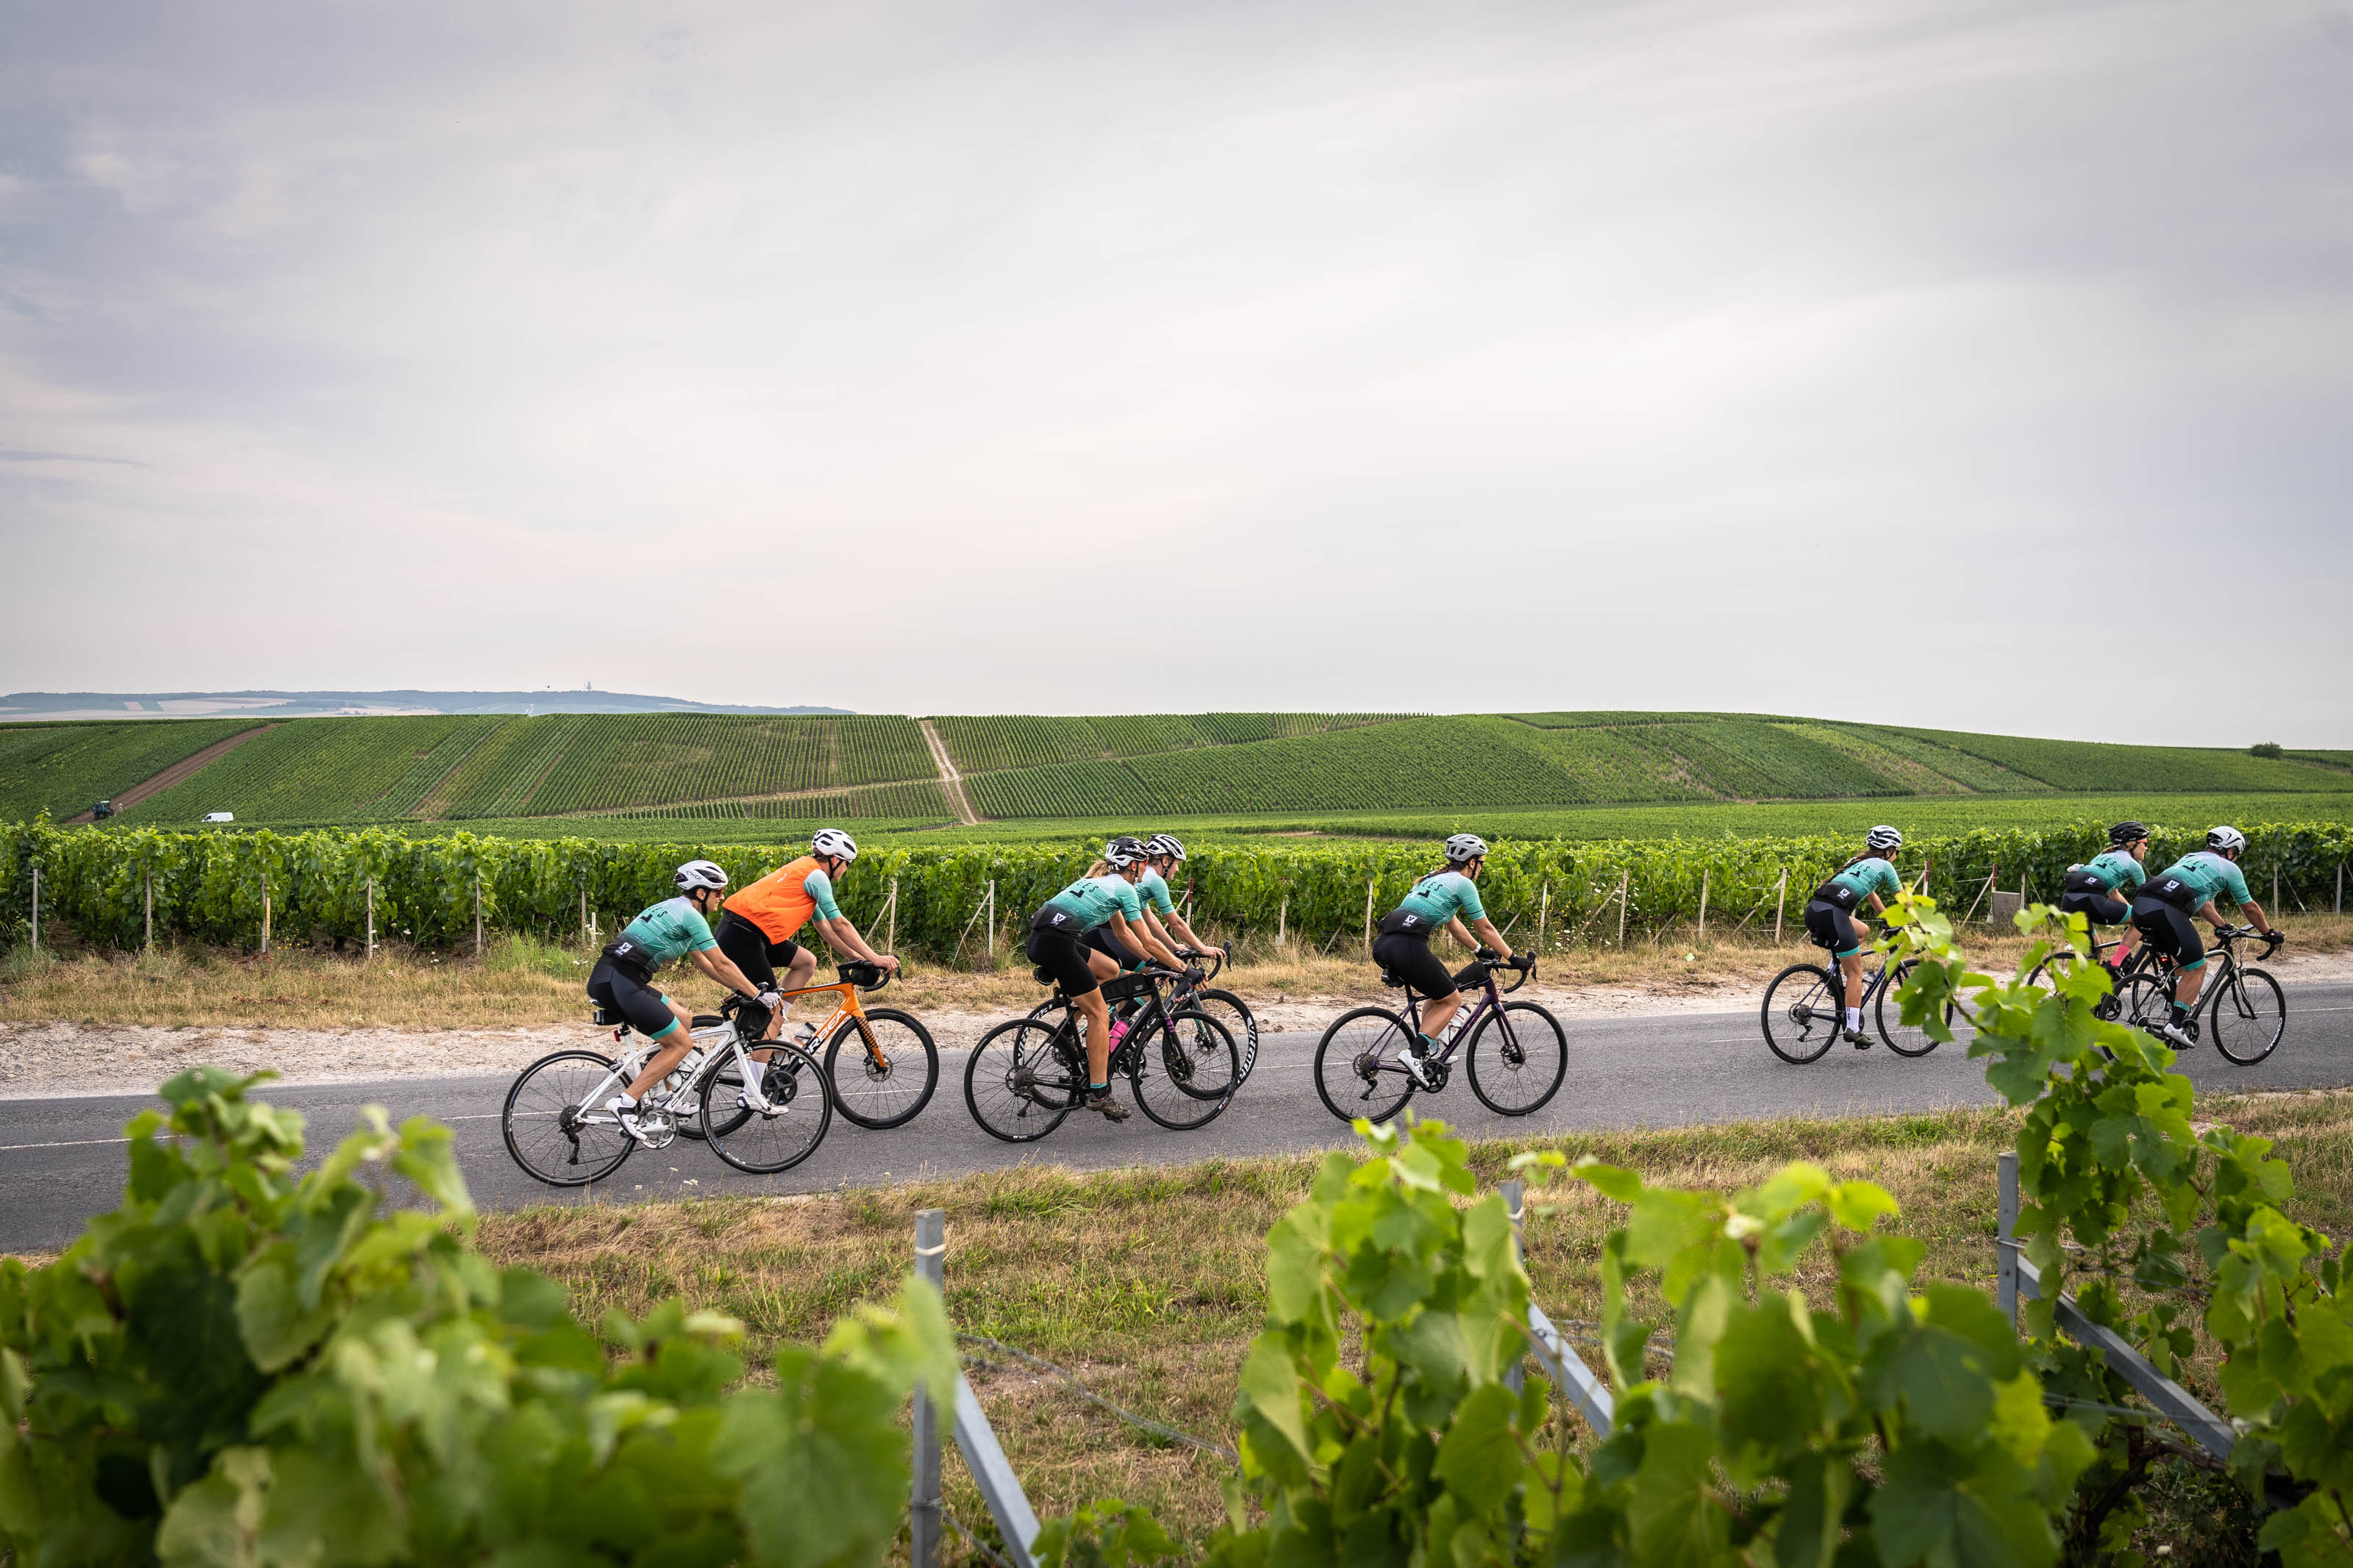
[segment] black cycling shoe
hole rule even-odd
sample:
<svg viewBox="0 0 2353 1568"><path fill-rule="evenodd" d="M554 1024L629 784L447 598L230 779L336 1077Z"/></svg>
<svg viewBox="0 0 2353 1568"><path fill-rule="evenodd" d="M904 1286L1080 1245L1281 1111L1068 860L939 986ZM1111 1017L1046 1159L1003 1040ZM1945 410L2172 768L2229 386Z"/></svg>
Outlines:
<svg viewBox="0 0 2353 1568"><path fill-rule="evenodd" d="M1841 1030L1841 1037L1860 1050L1867 1050L1872 1048L1871 1037L1862 1030L1849 1028Z"/></svg>
<svg viewBox="0 0 2353 1568"><path fill-rule="evenodd" d="M1113 1098L1109 1085L1099 1091L1091 1089L1086 1092L1082 1101L1083 1108L1099 1112L1111 1121L1119 1122L1128 1119L1131 1112Z"/></svg>

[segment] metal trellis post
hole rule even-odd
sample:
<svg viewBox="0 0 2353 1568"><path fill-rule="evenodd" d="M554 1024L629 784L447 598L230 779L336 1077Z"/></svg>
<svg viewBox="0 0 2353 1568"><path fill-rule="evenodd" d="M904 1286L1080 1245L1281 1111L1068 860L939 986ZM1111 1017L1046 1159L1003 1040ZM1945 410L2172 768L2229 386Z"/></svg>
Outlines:
<svg viewBox="0 0 2353 1568"><path fill-rule="evenodd" d="M1998 1154L1997 1307L2016 1326L2018 1312L2018 1252L2014 1237L2019 1211L2018 1155L2014 1151Z"/></svg>
<svg viewBox="0 0 2353 1568"><path fill-rule="evenodd" d="M473 880L474 921L476 954L478 961L482 957L484 946L480 881L480 872L476 870Z"/></svg>
<svg viewBox="0 0 2353 1568"><path fill-rule="evenodd" d="M1364 918L1364 940L1366 950L1369 956L1372 941L1373 905L1375 901L1377 878L1368 877Z"/></svg>
<svg viewBox="0 0 2353 1568"><path fill-rule="evenodd" d="M371 876L366 879L365 897L366 918L365 957L372 958L375 942L374 906L375 879Z"/></svg>
<svg viewBox="0 0 2353 1568"><path fill-rule="evenodd" d="M993 970L995 965L997 888L996 880L992 879L987 882L987 949L989 966Z"/></svg>
<svg viewBox="0 0 2353 1568"><path fill-rule="evenodd" d="M32 949L37 952L39 945L39 867L36 863L31 868L31 912L30 937Z"/></svg>
<svg viewBox="0 0 2353 1568"><path fill-rule="evenodd" d="M1788 881L1788 870L1786 867L1781 870L1777 895L1777 904L1775 928L1775 942L1777 947L1781 944L1783 930L1783 916L1786 904L1786 892Z"/></svg>
<svg viewBox="0 0 2353 1568"><path fill-rule="evenodd" d="M1618 934L1617 945L1622 948L1626 931L1628 909L1628 898L1630 883L1630 868L1621 873L1621 886L1620 897L1620 919Z"/></svg>
<svg viewBox="0 0 2353 1568"><path fill-rule="evenodd" d="M262 913L259 951L261 954L267 955L270 949L272 907L270 888L266 871L263 877Z"/></svg>
<svg viewBox="0 0 2353 1568"><path fill-rule="evenodd" d="M1525 1253L1524 1232L1525 1200L1525 1182L1516 1176L1502 1183L1499 1189L1507 1207L1512 1228L1515 1259L1525 1265ZM1504 1385L1516 1395L1525 1385L1525 1356L1514 1356L1503 1379Z"/></svg>
<svg viewBox="0 0 2353 1568"><path fill-rule="evenodd" d="M1546 949L1546 942L1548 919L1549 895L1549 882L1547 879L1542 885L1536 949L1540 955Z"/></svg>
<svg viewBox="0 0 2353 1568"><path fill-rule="evenodd" d="M896 952L895 931L899 887L899 879L895 876L890 880L886 914L886 952Z"/></svg>
<svg viewBox="0 0 2353 1568"><path fill-rule="evenodd" d="M142 872L142 890L144 912L144 949L151 952L153 948L153 887L152 871Z"/></svg>
<svg viewBox="0 0 2353 1568"><path fill-rule="evenodd" d="M1698 940L1704 944L1711 873L1710 868L1703 867L1703 884L1700 896L1698 921Z"/></svg>
<svg viewBox="0 0 2353 1568"><path fill-rule="evenodd" d="M910 1559L913 1568L938 1568L941 1541L942 1515L940 1422L926 1389L918 1385L913 1397L913 1472L911 1508ZM916 1217L914 1260L915 1273L944 1291L944 1210L936 1208L921 1211Z"/></svg>
<svg viewBox="0 0 2353 1568"><path fill-rule="evenodd" d="M1287 923L1287 890L1282 896L1279 908L1276 947L1279 951L1284 947L1286 942Z"/></svg>

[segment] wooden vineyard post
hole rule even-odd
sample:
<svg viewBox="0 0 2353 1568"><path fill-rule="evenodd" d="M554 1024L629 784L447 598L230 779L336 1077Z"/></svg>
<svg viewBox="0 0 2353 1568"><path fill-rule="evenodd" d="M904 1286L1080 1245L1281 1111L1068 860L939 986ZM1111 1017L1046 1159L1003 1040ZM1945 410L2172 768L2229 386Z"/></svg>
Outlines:
<svg viewBox="0 0 2353 1568"><path fill-rule="evenodd" d="M1630 868L1621 873L1621 886L1620 897L1620 915L1617 946L1623 947L1628 912L1628 898L1630 882Z"/></svg>
<svg viewBox="0 0 2353 1568"><path fill-rule="evenodd" d="M153 892L152 871L142 873L142 891L144 912L144 950L153 952Z"/></svg>
<svg viewBox="0 0 2353 1568"><path fill-rule="evenodd" d="M1364 920L1364 941L1366 951L1369 956L1372 943L1372 925L1377 878L1368 877Z"/></svg>
<svg viewBox="0 0 2353 1568"><path fill-rule="evenodd" d="M1538 954L1544 952L1548 916L1549 894L1549 882L1547 879L1543 885L1541 898L1536 948Z"/></svg>
<svg viewBox="0 0 2353 1568"><path fill-rule="evenodd" d="M269 882L266 869L263 875L263 888L261 930L259 949L260 954L267 955L270 948L272 906Z"/></svg>
<svg viewBox="0 0 2353 1568"><path fill-rule="evenodd" d="M995 964L997 883L992 878L987 884L987 952L989 967L993 971Z"/></svg>
<svg viewBox="0 0 2353 1568"><path fill-rule="evenodd" d="M1781 870L1777 895L1777 906L1775 928L1775 942L1777 948L1782 942L1783 917L1786 902L1786 892L1788 879L1788 870L1786 867Z"/></svg>
<svg viewBox="0 0 2353 1568"><path fill-rule="evenodd" d="M1710 883L1710 868L1703 867L1703 884L1700 896L1698 921L1698 940L1704 943L1705 936L1705 928Z"/></svg>
<svg viewBox="0 0 2353 1568"><path fill-rule="evenodd" d="M2335 912L2340 915L2343 911L2344 864L2340 861L2336 876Z"/></svg>
<svg viewBox="0 0 2353 1568"><path fill-rule="evenodd" d="M585 945L588 937L589 927L587 901L585 884L579 889L579 903L580 910L579 928L580 939Z"/></svg>
<svg viewBox="0 0 2353 1568"><path fill-rule="evenodd" d="M372 959L375 942L374 906L375 879L371 876L366 879L365 893L366 926L364 958Z"/></svg>
<svg viewBox="0 0 2353 1568"><path fill-rule="evenodd" d="M474 929L476 953L478 961L482 957L484 946L483 924L481 902L480 877L478 869L473 879Z"/></svg>
<svg viewBox="0 0 2353 1568"><path fill-rule="evenodd" d="M31 909L30 939L32 949L37 952L39 945L39 867L36 863L31 868Z"/></svg>
<svg viewBox="0 0 2353 1568"><path fill-rule="evenodd" d="M2280 891L2280 872L2276 860L2274 867L2273 882L2274 899L2270 909L2274 911L2282 910Z"/></svg>
<svg viewBox="0 0 2353 1568"><path fill-rule="evenodd" d="M895 930L899 888L899 879L895 876L890 880L886 917L886 953L895 953Z"/></svg>
<svg viewBox="0 0 2353 1568"><path fill-rule="evenodd" d="M1284 948L1287 939L1287 890L1282 896L1279 908L1276 947L1279 952Z"/></svg>

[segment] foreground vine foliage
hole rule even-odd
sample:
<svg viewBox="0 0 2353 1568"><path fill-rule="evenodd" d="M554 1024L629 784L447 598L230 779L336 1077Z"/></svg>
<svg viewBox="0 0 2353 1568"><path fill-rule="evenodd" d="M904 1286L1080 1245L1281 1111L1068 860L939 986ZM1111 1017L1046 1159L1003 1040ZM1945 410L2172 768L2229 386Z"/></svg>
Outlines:
<svg viewBox="0 0 2353 1568"><path fill-rule="evenodd" d="M16 1563L315 1568L423 1563L742 1564L851 1568L878 1562L900 1529L911 1472L900 1413L917 1382L951 1393L956 1360L939 1297L921 1281L839 1325L824 1348L787 1347L777 1354L774 1386L724 1394L743 1374L735 1321L668 1304L639 1323L610 1314L600 1340L568 1317L563 1288L526 1269L498 1270L469 1247L474 1215L443 1128L420 1117L394 1131L377 1110L311 1175L293 1180L302 1119L248 1097L254 1081L200 1067L163 1087L170 1115L149 1111L132 1121L126 1197L49 1267L0 1264L0 1540ZM385 1210L392 1181L412 1184L427 1206Z"/></svg>

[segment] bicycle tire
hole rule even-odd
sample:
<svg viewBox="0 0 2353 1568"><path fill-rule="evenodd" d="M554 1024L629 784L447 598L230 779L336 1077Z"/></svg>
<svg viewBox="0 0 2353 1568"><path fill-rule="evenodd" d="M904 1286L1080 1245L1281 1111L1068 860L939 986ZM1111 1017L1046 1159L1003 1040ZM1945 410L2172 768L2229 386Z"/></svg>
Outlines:
<svg viewBox="0 0 2353 1568"><path fill-rule="evenodd" d="M1260 1044L1259 1025L1248 1006L1235 994L1220 989L1199 989L1192 993L1185 1005L1189 1008L1204 1012L1219 1020L1234 1041L1240 1062L1240 1074L1236 1087L1247 1081L1254 1069Z"/></svg>
<svg viewBox="0 0 2353 1568"><path fill-rule="evenodd" d="M879 1071L855 1018L846 1019L830 1038L824 1059L827 1079L839 1112L851 1124L875 1131L902 1126L926 1108L935 1090L939 1073L938 1050L925 1026L910 1015L894 1009L871 1009L866 1015L874 1048L882 1054ZM852 1047L844 1071L844 1043ZM902 1079L907 1086L892 1093L892 1086Z"/></svg>
<svg viewBox="0 0 2353 1568"><path fill-rule="evenodd" d="M802 1047L781 1041L765 1041L752 1047L770 1053L766 1063L752 1062L761 1069L759 1089L776 1109L765 1112L743 1106L738 1097L745 1092L743 1070L733 1047L714 1055L697 1080L698 1100L706 1108L716 1104L742 1110L723 1123L704 1114L705 1143L726 1163L747 1173L770 1174L791 1169L809 1158L822 1142L833 1113L833 1098L818 1060Z"/></svg>
<svg viewBox="0 0 2353 1568"><path fill-rule="evenodd" d="M2170 1008L2169 986L2155 973L2143 973L2133 976L2126 982L2118 999L2117 1021L2153 1033L2168 1018Z"/></svg>
<svg viewBox="0 0 2353 1568"><path fill-rule="evenodd" d="M2267 971L2238 967L2228 984L2217 986L2210 1003L2206 1035L2221 1055L2238 1066L2253 1066L2268 1058L2284 1037L2286 1012L2283 989ZM2227 1031L2223 1003L2232 1002Z"/></svg>
<svg viewBox="0 0 2353 1568"><path fill-rule="evenodd" d="M1475 1096L1491 1110L1505 1116L1526 1116L1543 1108L1556 1096L1566 1074L1566 1034L1556 1018L1542 1006L1529 1002L1509 1002L1482 1020L1466 1047L1466 1075ZM1489 1091L1491 1076L1496 1089L1517 1082L1526 1073L1527 1093L1510 1101ZM1527 1016L1517 1022L1507 1020L1506 1015ZM1550 1056L1548 1076L1543 1056ZM1512 1060L1515 1050L1522 1059Z"/></svg>
<svg viewBox="0 0 2353 1568"><path fill-rule="evenodd" d="M1416 1086L1397 1058L1414 1035L1402 1016L1378 1006L1365 1006L1344 1014L1328 1026L1318 1046L1314 1060L1314 1077L1319 1095L1330 1112L1347 1124L1360 1117L1377 1124L1395 1117L1412 1098Z"/></svg>
<svg viewBox="0 0 2353 1568"><path fill-rule="evenodd" d="M616 1123L582 1123L564 1114L596 1091L602 1080L614 1077L615 1062L600 1052L576 1048L554 1052L527 1066L511 1086L501 1110L501 1132L511 1156L526 1173L546 1184L562 1187L583 1186L611 1175L637 1147L636 1142ZM590 1133L596 1137L596 1155L583 1162L582 1140ZM578 1070L558 1078L566 1064ZM519 1137L518 1121L526 1129Z"/></svg>
<svg viewBox="0 0 2353 1568"><path fill-rule="evenodd" d="M1129 1078L1135 1102L1145 1114L1161 1126L1176 1131L1194 1131L1217 1119L1229 1106L1240 1079L1239 1052L1229 1033L1217 1018L1189 1007L1167 1017L1166 1027L1155 1027L1149 1038L1130 1041ZM1147 1091L1147 1084L1165 1085L1173 1094L1156 1087Z"/></svg>
<svg viewBox="0 0 2353 1568"><path fill-rule="evenodd" d="M1894 1053L1910 1059L1926 1056L1940 1043L1922 1026L1904 1025L1901 1020L1901 1005L1898 1001L1892 1014L1889 1005L1896 990L1920 961L1909 958L1899 964L1888 981L1880 986L1874 1000L1874 1024L1883 1040ZM1944 1022L1949 1030L1956 1008L1949 1001L1944 1008Z"/></svg>
<svg viewBox="0 0 2353 1568"><path fill-rule="evenodd" d="M1053 1023L1028 1016L997 1026L983 1037L968 1056L964 1085L968 1111L981 1130L1007 1142L1028 1142L1043 1138L1061 1124L1085 1091L1083 1068L1074 1068L1069 1053L1059 1047L1057 1038L1070 1025L1066 1016Z"/></svg>
<svg viewBox="0 0 2353 1568"><path fill-rule="evenodd" d="M1768 984L1761 1008L1761 1024L1767 1046L1778 1058L1793 1065L1807 1065L1820 1058L1839 1038L1843 1008L1839 977L1832 970L1802 963L1788 966ZM1784 984L1792 986L1788 994L1783 994Z"/></svg>

